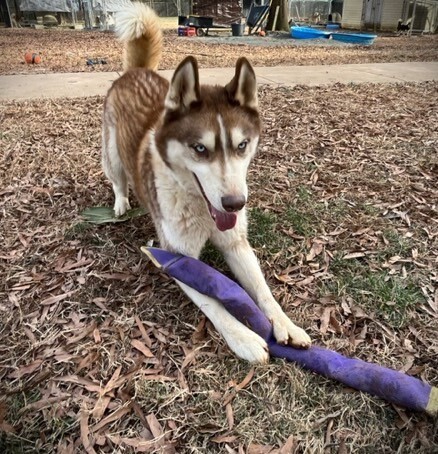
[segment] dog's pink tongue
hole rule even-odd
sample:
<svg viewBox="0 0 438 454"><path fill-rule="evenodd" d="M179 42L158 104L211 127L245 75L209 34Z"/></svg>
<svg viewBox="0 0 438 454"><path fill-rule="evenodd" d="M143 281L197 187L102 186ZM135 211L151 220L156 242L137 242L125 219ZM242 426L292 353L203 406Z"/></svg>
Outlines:
<svg viewBox="0 0 438 454"><path fill-rule="evenodd" d="M233 212L231 213L226 213L216 210L212 205L211 207L211 211L217 227L220 231L225 231L229 229L231 229L235 226L237 219L237 214Z"/></svg>

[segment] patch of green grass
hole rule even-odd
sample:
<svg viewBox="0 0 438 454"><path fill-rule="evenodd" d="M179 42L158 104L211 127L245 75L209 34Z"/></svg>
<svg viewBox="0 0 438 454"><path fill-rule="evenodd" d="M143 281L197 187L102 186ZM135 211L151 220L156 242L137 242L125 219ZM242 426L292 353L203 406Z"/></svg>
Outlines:
<svg viewBox="0 0 438 454"><path fill-rule="evenodd" d="M39 440L40 436L41 426L43 420L41 413L37 413L37 417L27 418L26 414L22 415L19 413L22 408L31 403L38 401L41 397L40 391L32 391L28 393L22 393L11 395L7 401L7 410L6 418L7 422L14 426L24 424L26 425L25 436L18 436L14 434L7 434L0 431L0 452L9 454L22 453L34 453L45 452L35 446L35 440Z"/></svg>
<svg viewBox="0 0 438 454"><path fill-rule="evenodd" d="M308 187L301 185L297 188L296 193L297 197L299 201L300 202L304 204L312 201L313 194L311 190L310 191Z"/></svg>
<svg viewBox="0 0 438 454"><path fill-rule="evenodd" d="M200 255L200 260L206 263L214 268L223 270L228 269L228 267L222 254L212 243L208 241L202 251Z"/></svg>
<svg viewBox="0 0 438 454"><path fill-rule="evenodd" d="M289 206L282 217L285 227L291 227L296 234L306 237L313 237L316 233L316 229L317 223L315 218L312 213L304 211L293 206Z"/></svg>
<svg viewBox="0 0 438 454"><path fill-rule="evenodd" d="M412 248L408 239L401 236L396 230L391 229L387 229L383 231L384 238L389 242L384 251L385 256L389 258L390 257L395 255L402 256L407 256L410 252Z"/></svg>
<svg viewBox="0 0 438 454"><path fill-rule="evenodd" d="M317 201L312 191L307 186L299 186L296 191L296 198L293 204L289 205L282 218L283 224L293 229L296 234L309 238L319 234L322 225L329 223L337 223L345 218L351 208L347 202L340 198L336 198L325 201Z"/></svg>
<svg viewBox="0 0 438 454"><path fill-rule="evenodd" d="M178 387L175 382L154 380L142 380L137 383L136 392L139 400L141 401L144 411L151 412L156 411L158 407L166 406L172 402L184 400L184 391Z"/></svg>
<svg viewBox="0 0 438 454"><path fill-rule="evenodd" d="M336 199L332 199L327 206L324 211L329 215L331 219L338 221L344 219L349 213L353 208L343 199L338 198Z"/></svg>
<svg viewBox="0 0 438 454"><path fill-rule="evenodd" d="M77 223L72 225L66 230L64 235L66 240L68 241L73 240L80 238L84 236L84 234L89 234L90 230L94 230L94 227L90 224L86 222L79 222Z"/></svg>
<svg viewBox="0 0 438 454"><path fill-rule="evenodd" d="M6 421L15 427L22 427L25 429L20 431L21 435L13 434L7 434L0 431L0 452L9 454L40 453L56 452L56 447L61 441L65 439L67 434L77 432L79 424L77 418L65 414L61 417L55 416L47 418L41 411L31 409L30 411L20 412L23 408L32 403L39 401L42 396L40 391L35 388L26 392L17 393L8 397L6 409L7 407ZM52 404L51 411L56 404Z"/></svg>
<svg viewBox="0 0 438 454"><path fill-rule="evenodd" d="M365 214L369 216L374 217L378 216L380 212L378 208L368 203L363 203L361 206L362 210Z"/></svg>
<svg viewBox="0 0 438 454"><path fill-rule="evenodd" d="M254 208L248 211L248 237L251 245L256 248L267 248L272 252L278 251L282 245L282 237L276 232L277 216L273 213L264 211L258 208Z"/></svg>
<svg viewBox="0 0 438 454"><path fill-rule="evenodd" d="M322 293L330 293L339 297L347 295L351 297L355 303L364 308L365 312L377 315L394 328L402 328L410 318L410 312L425 301L420 289L411 277L403 278L397 275L389 275L385 270L371 270L367 264L358 260L345 260L336 255L330 266L333 277L330 281L326 281L322 289Z"/></svg>

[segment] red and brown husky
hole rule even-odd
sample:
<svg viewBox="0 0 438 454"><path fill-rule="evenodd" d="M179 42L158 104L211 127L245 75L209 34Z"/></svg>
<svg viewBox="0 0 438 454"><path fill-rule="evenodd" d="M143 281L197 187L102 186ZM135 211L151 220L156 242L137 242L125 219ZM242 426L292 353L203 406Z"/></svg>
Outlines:
<svg viewBox="0 0 438 454"><path fill-rule="evenodd" d="M130 207L128 199L128 186L132 187L140 203L148 209L151 214L162 248L197 258L208 238L222 252L235 276L272 322L275 336L278 342L305 348L310 345L310 337L290 321L272 295L261 272L257 259L247 240L247 219L245 210L248 194L246 178L248 167L257 150L261 126L258 112L257 88L255 74L247 59L241 58L237 61L234 78L225 86L200 86L196 58L186 57L177 68L170 82L156 73L162 48L162 35L156 14L144 4L134 3L117 16L116 29L119 37L124 43L124 75L117 80L109 91L104 105L103 126L103 168L113 186L115 197L114 211L117 216L123 215ZM265 362L268 358L267 345L263 339L231 316L220 303L178 282L182 289L208 317L236 355L251 362Z"/></svg>

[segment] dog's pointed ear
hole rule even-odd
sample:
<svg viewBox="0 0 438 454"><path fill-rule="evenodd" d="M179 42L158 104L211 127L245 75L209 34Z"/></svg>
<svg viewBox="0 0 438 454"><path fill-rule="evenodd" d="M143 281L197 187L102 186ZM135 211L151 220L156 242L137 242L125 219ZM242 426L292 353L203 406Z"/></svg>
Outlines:
<svg viewBox="0 0 438 454"><path fill-rule="evenodd" d="M165 107L169 110L175 111L188 109L192 103L200 100L200 89L199 82L198 65L196 59L190 55L182 61L175 71L173 75L165 101Z"/></svg>
<svg viewBox="0 0 438 454"><path fill-rule="evenodd" d="M245 57L240 57L236 63L235 74L232 80L225 87L232 100L237 102L242 106L248 107L254 109L256 109L258 105L257 90L257 85L255 73L250 63Z"/></svg>

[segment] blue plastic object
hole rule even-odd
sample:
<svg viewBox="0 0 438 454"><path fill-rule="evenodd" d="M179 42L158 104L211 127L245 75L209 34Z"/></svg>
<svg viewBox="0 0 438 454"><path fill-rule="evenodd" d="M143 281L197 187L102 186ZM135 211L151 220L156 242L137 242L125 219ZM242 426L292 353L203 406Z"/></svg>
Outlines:
<svg viewBox="0 0 438 454"><path fill-rule="evenodd" d="M362 45L372 45L377 37L377 35L371 34L363 34L351 33L337 32L332 34L332 39L335 40L347 43Z"/></svg>
<svg viewBox="0 0 438 454"><path fill-rule="evenodd" d="M330 37L331 33L324 30L310 27L302 26L292 26L290 29L291 37L297 39L327 39Z"/></svg>

